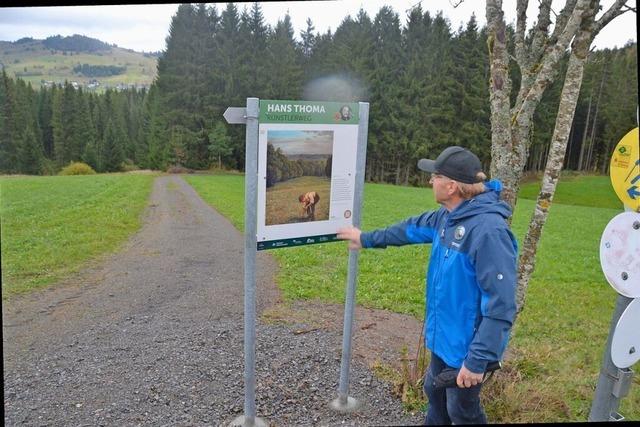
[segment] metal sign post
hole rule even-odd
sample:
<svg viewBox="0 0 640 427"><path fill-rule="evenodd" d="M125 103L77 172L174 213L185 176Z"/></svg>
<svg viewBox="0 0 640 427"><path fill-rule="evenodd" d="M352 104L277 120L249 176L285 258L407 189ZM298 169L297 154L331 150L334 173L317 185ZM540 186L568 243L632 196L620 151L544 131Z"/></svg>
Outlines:
<svg viewBox="0 0 640 427"><path fill-rule="evenodd" d="M222 116L230 123L246 123L245 164L245 214L244 227L245 239L244 262L244 358L245 362L244 373L245 396L244 409L244 415L238 417L231 422L231 426L260 427L268 425L260 418L256 417L255 390L255 384L256 298L256 276L255 272L257 245L256 241L257 219L256 213L257 197L257 163L259 98L247 98L247 108L229 107Z"/></svg>
<svg viewBox="0 0 640 427"><path fill-rule="evenodd" d="M338 397L332 401L330 405L335 411L348 412L356 410L360 403L354 398L348 396L349 376L349 371L351 355L351 341L353 326L358 259L359 250L349 250L348 272L343 331L342 354ZM358 134L358 144L356 164L356 172L353 217L353 223L354 227L360 227L361 213L363 194L368 126L369 103L359 103L359 112L360 116Z"/></svg>
<svg viewBox="0 0 640 427"><path fill-rule="evenodd" d="M256 250L291 246L337 240L333 228L345 222L359 227L364 182L369 103L338 104L306 101L261 101L265 104L263 112L258 98L247 98L247 108L228 107L223 116L230 123L246 123L245 209L244 320L245 394L244 415L233 420L230 426L266 426L265 421L256 417L255 392L255 367L256 279ZM260 156L261 132L266 136L265 145L269 142L269 132L283 132L283 126L311 135L330 127L331 135L338 134L337 140L341 143L334 155L338 152L341 162L333 165L333 173L338 165L343 176L339 183L347 188L353 178L353 206L345 199L336 198L335 206L341 209L338 216L334 211L331 221L309 221L304 227L327 232L319 227L328 227L334 234L313 236L308 236L298 243L295 235L290 239L277 235L272 236L279 245L259 245L256 239L261 226L266 234L266 216L263 209L264 196L261 200L258 185L261 167L266 167L266 160ZM348 379L357 271L358 251L351 250L349 256L349 268L344 320L343 349L340 380L339 397L331 404L334 409L342 411L356 409L356 400L348 397ZM349 149L355 149L355 161L349 165L349 157L344 161ZM300 128L299 118L314 126ZM353 144L355 133L357 129L357 144ZM352 114L357 106L358 114ZM265 123L258 125L263 118ZM354 118L358 118L357 127ZM276 223L280 228L284 224Z"/></svg>
<svg viewBox="0 0 640 427"><path fill-rule="evenodd" d="M628 393L633 375L630 366L638 360L633 354L637 352L634 344L640 342L640 334L636 324L628 325L629 319L635 323L637 305L631 303L640 297L640 265L633 262L633 253L640 240L640 194L637 190L640 183L640 167L638 137L638 127L627 133L620 141L615 148L610 161L610 175L613 188L625 207L626 212L613 218L603 232L600 248L600 259L602 268L608 283L619 293L612 319L596 390L588 421L621 421L625 418L618 413L620 401Z"/></svg>
<svg viewBox="0 0 640 427"><path fill-rule="evenodd" d="M624 419L618 412L620 401L624 395L621 393L615 393L616 385L627 381L627 376L626 371L618 368L612 363L611 350L612 338L620 317L632 299L622 295L618 295L609 333L605 348L602 366L600 372L594 398L588 420L589 422L600 421L618 421Z"/></svg>
<svg viewBox="0 0 640 427"><path fill-rule="evenodd" d="M619 421L625 418L618 413L620 401L628 393L631 383L633 372L630 368L638 359L637 352L640 348L640 333L635 319L637 315L633 309L640 299L640 272L637 264L628 261L633 259L632 253L635 248L634 242L640 241L640 213L631 212L630 208L626 207L627 212L619 214L610 221L603 233L600 248L601 265L607 281L619 294L617 298L603 357L602 365L588 421Z"/></svg>

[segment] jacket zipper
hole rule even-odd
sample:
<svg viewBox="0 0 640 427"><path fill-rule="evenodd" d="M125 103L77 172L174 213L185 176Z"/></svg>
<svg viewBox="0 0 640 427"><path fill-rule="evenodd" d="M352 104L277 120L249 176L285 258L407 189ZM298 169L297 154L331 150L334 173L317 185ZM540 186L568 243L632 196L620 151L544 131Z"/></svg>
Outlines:
<svg viewBox="0 0 640 427"><path fill-rule="evenodd" d="M442 274L442 269L445 261L448 257L449 253L449 247L446 247L446 250L444 256L439 262L438 266L437 277L436 275L437 280L434 280L434 290L438 291L437 290L437 285L439 284L440 280L439 280ZM433 346L434 352L436 349L435 342L435 338L437 334L437 307L436 307L438 299L434 297L434 327ZM446 224L442 230L440 235L441 239L441 244L445 244Z"/></svg>

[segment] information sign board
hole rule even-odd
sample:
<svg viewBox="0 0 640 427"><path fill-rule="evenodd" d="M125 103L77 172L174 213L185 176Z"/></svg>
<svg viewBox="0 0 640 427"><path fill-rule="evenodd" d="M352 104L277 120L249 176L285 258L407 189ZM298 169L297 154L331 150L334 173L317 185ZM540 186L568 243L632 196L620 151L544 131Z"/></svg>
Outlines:
<svg viewBox="0 0 640 427"><path fill-rule="evenodd" d="M630 131L620 140L612 154L610 165L610 176L612 185L617 195L622 202L631 209L636 212L640 212L640 153L639 130L637 126L636 128Z"/></svg>
<svg viewBox="0 0 640 427"><path fill-rule="evenodd" d="M354 200L359 121L359 103L349 103L273 100L260 100L258 150L257 249L260 250L336 241L336 229L353 224Z"/></svg>

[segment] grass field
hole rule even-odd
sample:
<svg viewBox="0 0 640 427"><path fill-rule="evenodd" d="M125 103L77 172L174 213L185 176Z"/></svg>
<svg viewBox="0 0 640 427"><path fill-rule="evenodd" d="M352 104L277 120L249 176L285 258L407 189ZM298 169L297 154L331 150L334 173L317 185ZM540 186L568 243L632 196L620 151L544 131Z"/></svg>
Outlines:
<svg viewBox="0 0 640 427"><path fill-rule="evenodd" d="M622 210L623 205L616 195L609 178L610 177L586 175L572 175L566 174L561 177L560 183L554 196L554 203L575 205L576 206L598 207L611 208ZM536 200L541 186L541 181L524 184L518 194L522 198Z"/></svg>
<svg viewBox="0 0 640 427"><path fill-rule="evenodd" d="M330 194L330 179L310 176L304 176L279 183L266 190L266 206L265 219L266 225L283 224L295 223L308 221L307 217L303 215L301 210L302 206L298 199L299 195L312 191L317 192L320 197L315 212L315 221L329 220Z"/></svg>
<svg viewBox="0 0 640 427"><path fill-rule="evenodd" d="M525 309L519 316L510 347L513 355L507 366L487 385L485 407L492 422L531 422L586 421L591 406L617 293L604 281L599 262L599 240L608 221L622 211L622 204L606 193L611 190L608 177L578 177L561 182L540 243L536 270L530 282ZM407 246L399 248L362 251L359 261L357 301L361 305L411 314L422 320L424 313L424 276L429 254L429 246ZM318 299L343 303L347 264L346 242L289 248L271 251L281 266L277 281L286 299ZM387 225L436 206L430 189L374 184L365 184L362 229L369 230ZM244 182L242 176L188 176L187 180L205 200L230 219L239 229L243 229ZM523 185L512 225L518 241L522 242L534 205L534 201L537 183ZM622 400L620 411L628 420L640 420L640 378L636 376L629 396Z"/></svg>
<svg viewBox="0 0 640 427"><path fill-rule="evenodd" d="M87 261L99 255L115 251L141 224L141 214L146 206L154 176L148 175L103 174L88 176L16 177L0 177L0 210L2 237L2 299L13 295L50 284L78 269Z"/></svg>

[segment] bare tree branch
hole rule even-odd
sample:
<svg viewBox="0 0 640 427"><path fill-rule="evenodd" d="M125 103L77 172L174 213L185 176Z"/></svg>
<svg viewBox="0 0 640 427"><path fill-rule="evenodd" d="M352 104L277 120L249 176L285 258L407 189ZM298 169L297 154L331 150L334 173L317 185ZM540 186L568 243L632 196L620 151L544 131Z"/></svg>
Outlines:
<svg viewBox="0 0 640 427"><path fill-rule="evenodd" d="M407 13L411 12L415 7L420 6L421 6L422 0L418 1L418 2L411 6L407 9L404 11ZM460 0L460 2L463 2L465 0Z"/></svg>
<svg viewBox="0 0 640 427"><path fill-rule="evenodd" d="M549 27L551 23L550 16L551 6L552 0L541 0L539 8L538 21L534 31L533 38L531 44L530 55L529 57L530 63L537 63L542 55L544 51L549 34Z"/></svg>
<svg viewBox="0 0 640 427"><path fill-rule="evenodd" d="M515 54L517 62L521 69L523 70L528 68L528 62L524 44L526 24L526 12L528 5L528 0L517 0L516 12L517 18L516 24L515 39L514 41L515 45Z"/></svg>
<svg viewBox="0 0 640 427"><path fill-rule="evenodd" d="M562 31L565 27L567 22L573 11L575 7L577 0L568 0L558 16L556 22L553 32L549 40L549 44L554 44Z"/></svg>
<svg viewBox="0 0 640 427"><path fill-rule="evenodd" d="M569 60L559 104L557 116L541 187L536 203L536 207L532 216L519 259L517 296L518 314L523 309L529 280L535 267L537 250L542 230L547 218L565 157L568 138L573 120L583 78L584 66L592 38L592 33L594 29L595 16L598 5L597 1L592 1L582 15L580 26L572 43L572 50Z"/></svg>
<svg viewBox="0 0 640 427"><path fill-rule="evenodd" d="M564 47L565 50L579 29L583 17L586 11L588 10L590 1L588 0L577 0L574 8L569 18L557 38L557 46Z"/></svg>
<svg viewBox="0 0 640 427"><path fill-rule="evenodd" d="M543 93L546 88L553 80L555 66L569 46L569 44L577 32L581 24L583 16L589 7L590 0L577 0L574 8L555 44L551 45L546 49L541 61L535 80L526 96L522 99L522 103L513 117L513 121L518 120L520 113L532 114Z"/></svg>
<svg viewBox="0 0 640 427"><path fill-rule="evenodd" d="M617 0L595 23L594 30L592 36L592 40L601 30L605 26L615 18L632 9L634 13L636 10L627 6L623 11L622 9L625 4L628 0Z"/></svg>

